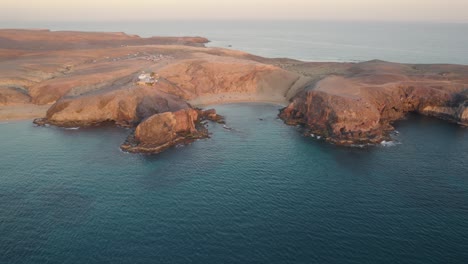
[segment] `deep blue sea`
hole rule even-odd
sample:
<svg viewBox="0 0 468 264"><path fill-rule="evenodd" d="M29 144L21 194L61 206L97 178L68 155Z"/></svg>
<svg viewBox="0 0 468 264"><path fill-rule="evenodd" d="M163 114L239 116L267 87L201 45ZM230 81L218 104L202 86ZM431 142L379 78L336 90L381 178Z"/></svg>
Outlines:
<svg viewBox="0 0 468 264"><path fill-rule="evenodd" d="M300 135L298 128L287 126L276 118L278 106L258 104L216 105L218 111L226 116L231 132L216 124L209 124L212 137L153 156L127 154L118 150L129 130L110 127L72 130L50 127L35 127L29 122L16 122L0 125L2 138L0 151L0 263L390 263L466 263L468 259L468 131L455 125L429 118L411 116L396 126L400 133L394 146L380 146L362 149L338 147Z"/></svg>
<svg viewBox="0 0 468 264"><path fill-rule="evenodd" d="M0 28L46 28L58 30L105 31L125 32L131 34L137 34L144 37L155 36L203 36L213 41L208 45L236 49L267 57L286 57L309 61L364 61L376 59L398 62L415 63L439 63L468 64L468 23L395 22L300 21L162 21L128 22L123 21L109 22L12 22L4 21L0 20Z"/></svg>
<svg viewBox="0 0 468 264"><path fill-rule="evenodd" d="M260 104L234 104L215 106L234 130L225 130L221 125L209 124L212 137L153 156L122 153L118 148L130 131L125 129L108 127L71 130L52 127L36 127L28 121L0 123L0 263L312 263L422 263L468 263L468 129L430 118L413 116L396 124L399 134L392 145L361 148L338 147L315 139L303 137L297 128L284 125L276 116L279 106ZM427 63L444 62L468 64L468 26L464 24L394 24L304 23L292 22L274 25L260 22L246 26L229 24L166 22L167 27L155 22L147 25L125 23L92 25L84 23L22 25L26 27L47 27L55 29L107 30L122 31L144 35L204 35L214 41L211 45L228 46L269 57L290 57L309 60L358 61L377 58L394 61ZM3 27L15 27L6 23Z"/></svg>

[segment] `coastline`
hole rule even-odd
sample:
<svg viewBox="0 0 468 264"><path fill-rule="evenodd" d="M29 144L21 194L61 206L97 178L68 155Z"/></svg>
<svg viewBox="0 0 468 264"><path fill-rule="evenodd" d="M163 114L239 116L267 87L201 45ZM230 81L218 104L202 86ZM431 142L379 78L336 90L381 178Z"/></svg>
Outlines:
<svg viewBox="0 0 468 264"><path fill-rule="evenodd" d="M279 116L287 125L301 125L309 132L338 145L373 144L388 140L389 133L394 130L392 123L402 118L409 112L415 112L464 125L468 123L468 66L445 64L405 64L374 60L357 63L305 62L284 58L265 58L239 51L219 48L207 48L203 45L208 39L196 37L175 38L169 37L142 38L135 36L106 33L32 31L25 37L13 30L0 30L0 36L9 41L0 41L0 45L5 51L1 54L3 71L0 77L0 102L5 106L0 106L0 119L5 121L38 119L36 125L48 124L67 127L90 126L111 122L119 126L138 128L150 117L164 113L176 113L184 109L205 108L217 105L241 103L264 103L282 106ZM164 121L169 125L160 129L160 134L171 138L180 131L193 131L192 117L180 114ZM148 74L158 81L141 82L141 77ZM83 41L76 43L75 36L83 36ZM148 146L152 142L142 142Z"/></svg>
<svg viewBox="0 0 468 264"><path fill-rule="evenodd" d="M7 121L31 121L37 118L44 118L48 109L49 109L51 105L42 105L27 104L21 105L0 106L0 123ZM289 104L284 100L273 100L266 98L251 98L251 96L244 97L238 97L231 99L227 100L221 99L207 99L206 97L202 97L187 101L194 107L201 108L205 108L212 107L218 105L232 104L253 103L259 103L275 105L282 107L285 107Z"/></svg>
<svg viewBox="0 0 468 264"><path fill-rule="evenodd" d="M265 96L249 94L233 93L224 93L218 94L205 96L201 96L191 100L186 101L194 107L204 108L219 105L229 104L244 103L263 103L281 106L282 107L287 107L288 103L285 98L282 98L270 96Z"/></svg>

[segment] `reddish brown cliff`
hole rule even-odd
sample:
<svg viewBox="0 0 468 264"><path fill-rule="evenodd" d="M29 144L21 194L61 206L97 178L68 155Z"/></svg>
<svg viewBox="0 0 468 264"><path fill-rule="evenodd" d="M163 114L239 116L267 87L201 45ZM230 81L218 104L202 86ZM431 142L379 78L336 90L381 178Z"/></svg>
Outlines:
<svg viewBox="0 0 468 264"><path fill-rule="evenodd" d="M186 144L192 142L197 139L209 137L207 130L200 121L207 119L215 120L220 118L214 110L205 111L189 108L173 112L167 112L153 115L138 125L135 130L127 139L125 143L121 145L122 149L129 152L150 153L158 153L177 144Z"/></svg>
<svg viewBox="0 0 468 264"><path fill-rule="evenodd" d="M285 59L268 59L237 51L218 48L205 48L202 44L208 41L203 38L143 38L122 33L58 32L44 30L0 30L0 119L7 119L13 116L35 117L44 115L44 106L50 106L45 117L36 121L37 125L47 123L59 126L88 126L111 122L123 126L134 127L154 115L165 114L154 119L170 125L167 130L151 125L161 135L156 138L145 137L142 126L137 134L143 146L171 144L184 133L196 135L190 120L199 120L211 115L206 112L197 116L182 114L169 114L199 106L222 103L243 102L274 102L288 105L279 115L287 124L299 124L304 126L306 134L315 134L335 143L345 145L375 143L388 139L394 121L403 118L407 112L415 112L436 117L464 125L468 125L468 66L456 65L417 65L372 61L359 63L307 62ZM153 73L159 81L150 86L137 86L138 77L142 71ZM184 124L182 130L173 124ZM220 119L213 112L212 119ZM167 137L161 136L164 131L168 133Z"/></svg>
<svg viewBox="0 0 468 264"><path fill-rule="evenodd" d="M468 71L468 67L462 66L457 67L442 65L429 67L425 66L398 64L376 61L353 65L343 76L329 76L317 82L304 91L298 94L286 108L281 111L280 116L288 124L300 124L306 128L305 133L320 136L331 142L343 145L378 143L389 138L389 132L393 130L392 123L400 119L408 112L415 112L440 118L468 126L466 115L468 98L465 94L467 90ZM419 67L424 67L424 71L420 71Z"/></svg>
<svg viewBox="0 0 468 264"><path fill-rule="evenodd" d="M88 95L70 99L62 99L55 103L47 112L46 118L35 122L38 123L47 123L64 127L87 126L97 125L108 122L112 122L121 126L133 126L137 124L142 120L157 113L172 111L176 111L190 107L187 103L176 96L159 91L151 87L141 86L126 89L122 89L105 93Z"/></svg>
<svg viewBox="0 0 468 264"><path fill-rule="evenodd" d="M169 65L159 70L158 74L174 85L175 89L169 92L176 94L187 100L197 100L202 102L205 97L208 100L218 98L214 101L227 101L243 95L246 100L249 96L259 101L263 100L278 101L285 101L287 91L300 79L300 75L292 72L287 71L279 67L244 59L206 55L198 59L184 60Z"/></svg>

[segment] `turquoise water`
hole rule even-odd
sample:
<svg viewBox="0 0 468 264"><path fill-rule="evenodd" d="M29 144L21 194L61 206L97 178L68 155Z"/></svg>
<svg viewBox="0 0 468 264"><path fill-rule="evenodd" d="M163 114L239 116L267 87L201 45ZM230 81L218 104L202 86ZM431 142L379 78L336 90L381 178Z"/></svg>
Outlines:
<svg viewBox="0 0 468 264"><path fill-rule="evenodd" d="M29 122L0 123L0 263L425 263L466 263L468 256L468 131L455 125L428 118L411 116L397 125L399 144L389 147L380 146L363 149L338 147L301 136L297 128L286 126L276 118L277 106L259 104L235 104L216 107L234 130L229 131L216 124L209 124L213 138L198 141L188 146L175 148L156 156L134 155L121 152L118 147L130 131L124 129L108 127L72 130L50 127L35 127Z"/></svg>
<svg viewBox="0 0 468 264"><path fill-rule="evenodd" d="M18 22L0 21L0 27L7 28L49 28L55 30L119 31L148 37L156 35L171 36L180 36L195 35L207 37L213 42L208 45L213 46L227 47L231 45L233 49L241 50L266 57L286 57L310 61L362 61L378 59L396 62L417 63L439 63L468 64L468 23L434 23L422 22L418 23L402 22L366 22L336 21L186 21L104 22Z"/></svg>

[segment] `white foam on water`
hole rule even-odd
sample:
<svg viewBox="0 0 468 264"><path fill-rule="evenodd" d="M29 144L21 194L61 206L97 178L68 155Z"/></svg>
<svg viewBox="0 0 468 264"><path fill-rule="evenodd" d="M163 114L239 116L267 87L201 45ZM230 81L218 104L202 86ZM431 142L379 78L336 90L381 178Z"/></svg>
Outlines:
<svg viewBox="0 0 468 264"><path fill-rule="evenodd" d="M124 149L119 148L119 150L121 153L128 154L133 154L127 151L122 150Z"/></svg>
<svg viewBox="0 0 468 264"><path fill-rule="evenodd" d="M385 141L385 140L381 142L380 145L386 147L391 147L401 144L400 142L392 141Z"/></svg>

